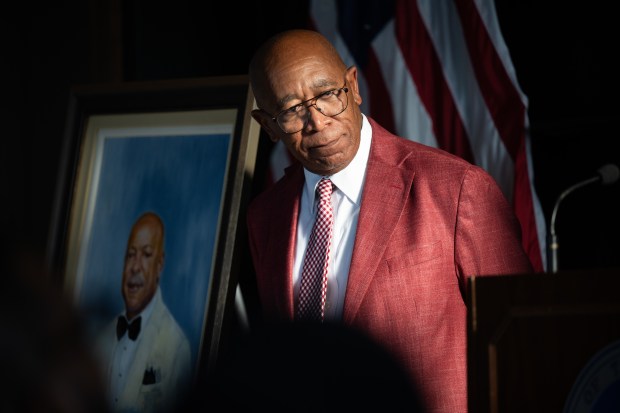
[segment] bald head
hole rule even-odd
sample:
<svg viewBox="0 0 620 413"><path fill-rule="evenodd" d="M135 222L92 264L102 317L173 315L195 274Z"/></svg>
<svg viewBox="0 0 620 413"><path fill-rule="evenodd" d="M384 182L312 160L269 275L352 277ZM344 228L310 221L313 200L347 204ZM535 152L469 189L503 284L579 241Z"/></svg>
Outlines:
<svg viewBox="0 0 620 413"><path fill-rule="evenodd" d="M148 227L153 233L154 241L154 245L158 248L159 252L163 253L164 243L164 225L162 220L160 216L153 212L148 211L139 216L132 227L131 237L140 230L145 227Z"/></svg>
<svg viewBox="0 0 620 413"><path fill-rule="evenodd" d="M324 65L344 73L346 66L337 51L327 38L315 31L307 30L290 30L278 34L267 40L255 53L250 63L249 72L251 85L259 107L263 106L268 99L273 98L271 92L275 87L273 74L286 70L296 62L305 60L319 62Z"/></svg>

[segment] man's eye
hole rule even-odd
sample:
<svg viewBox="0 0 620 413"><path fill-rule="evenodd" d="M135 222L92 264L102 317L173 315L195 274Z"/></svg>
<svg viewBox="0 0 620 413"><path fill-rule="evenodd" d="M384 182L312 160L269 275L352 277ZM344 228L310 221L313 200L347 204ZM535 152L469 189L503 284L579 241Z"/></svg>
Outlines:
<svg viewBox="0 0 620 413"><path fill-rule="evenodd" d="M302 111L303 106L302 104L298 104L286 110L286 114L287 113L293 114L299 112L301 109Z"/></svg>

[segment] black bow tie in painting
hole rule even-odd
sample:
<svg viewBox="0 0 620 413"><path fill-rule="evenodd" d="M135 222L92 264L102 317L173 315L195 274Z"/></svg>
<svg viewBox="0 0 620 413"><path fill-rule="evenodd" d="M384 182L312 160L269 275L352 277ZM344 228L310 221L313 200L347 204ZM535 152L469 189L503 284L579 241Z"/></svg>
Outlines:
<svg viewBox="0 0 620 413"><path fill-rule="evenodd" d="M116 330L118 341L122 338L126 331L128 332L128 336L130 339L135 341L138 336L140 332L141 322L141 317L139 317L130 323L126 319L124 316L119 316L118 318Z"/></svg>

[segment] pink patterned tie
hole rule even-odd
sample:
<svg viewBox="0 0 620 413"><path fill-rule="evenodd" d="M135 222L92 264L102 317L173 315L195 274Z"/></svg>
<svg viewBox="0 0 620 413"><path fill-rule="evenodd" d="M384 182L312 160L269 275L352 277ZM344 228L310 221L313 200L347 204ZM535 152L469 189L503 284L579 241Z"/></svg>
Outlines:
<svg viewBox="0 0 620 413"><path fill-rule="evenodd" d="M319 199L317 218L314 224L307 248L303 266L296 320L302 320L323 321L326 298L328 265L329 261L331 241L334 220L331 201L332 187L331 181L326 178L322 178L318 185Z"/></svg>

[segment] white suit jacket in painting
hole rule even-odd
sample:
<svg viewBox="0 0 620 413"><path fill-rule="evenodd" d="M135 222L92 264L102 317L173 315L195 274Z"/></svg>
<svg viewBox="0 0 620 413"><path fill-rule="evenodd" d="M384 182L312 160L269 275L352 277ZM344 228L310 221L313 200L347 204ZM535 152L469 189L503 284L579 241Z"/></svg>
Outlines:
<svg viewBox="0 0 620 413"><path fill-rule="evenodd" d="M154 297L153 310L147 322L142 325L140 334L136 340L137 346L134 359L130 364L127 376L127 383L113 409L117 412L164 412L171 411L185 401L192 382L191 356L189 343L184 333L166 306L159 289ZM110 383L111 364L118 341L116 335L116 317L104 330L97 343L97 351L104 361L103 370L106 375L106 383Z"/></svg>

